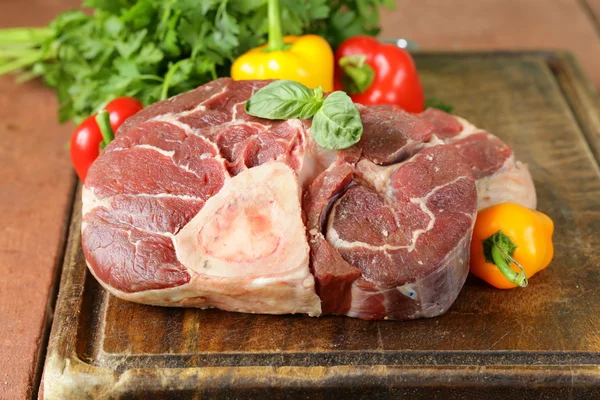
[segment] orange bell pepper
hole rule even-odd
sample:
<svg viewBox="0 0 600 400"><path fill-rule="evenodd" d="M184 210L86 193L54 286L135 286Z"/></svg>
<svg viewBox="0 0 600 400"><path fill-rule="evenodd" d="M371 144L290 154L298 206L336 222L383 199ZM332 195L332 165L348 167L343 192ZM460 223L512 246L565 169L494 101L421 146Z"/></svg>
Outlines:
<svg viewBox="0 0 600 400"><path fill-rule="evenodd" d="M479 211L472 236L471 249L470 269L473 274L497 288L504 289L513 288L517 286L526 287L529 278L550 264L554 253L552 239L554 228L553 222L546 214L512 203L504 203L489 207Z"/></svg>

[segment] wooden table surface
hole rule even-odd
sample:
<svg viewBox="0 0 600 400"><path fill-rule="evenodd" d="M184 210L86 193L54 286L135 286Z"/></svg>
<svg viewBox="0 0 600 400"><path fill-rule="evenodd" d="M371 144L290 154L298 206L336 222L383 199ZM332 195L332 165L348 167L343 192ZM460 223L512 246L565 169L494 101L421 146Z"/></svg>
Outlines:
<svg viewBox="0 0 600 400"><path fill-rule="evenodd" d="M60 126L57 122L55 97L40 81L17 86L10 77L0 77L0 214L2 218L0 231L0 399L24 399L36 396L56 291L56 285L66 228L65 224L73 194L74 176L64 147L72 128L68 125ZM449 2L442 0L398 0L396 10L382 13L383 37L403 36L417 42L422 49L464 50L469 49L566 49L573 52L596 85L600 88L600 0L460 0ZM79 6L80 0L3 0L0 4L0 28L45 24L61 11Z"/></svg>

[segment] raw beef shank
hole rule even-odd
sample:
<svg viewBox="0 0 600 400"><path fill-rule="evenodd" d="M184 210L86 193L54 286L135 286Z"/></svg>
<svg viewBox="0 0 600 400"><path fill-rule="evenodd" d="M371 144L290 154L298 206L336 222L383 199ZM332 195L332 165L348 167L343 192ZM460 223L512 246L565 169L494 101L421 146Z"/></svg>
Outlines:
<svg viewBox="0 0 600 400"><path fill-rule="evenodd" d="M147 108L128 120L89 170L82 192L82 247L90 271L107 291L125 300L161 306L214 307L232 311L275 314L302 313L310 315L337 314L366 319L408 319L441 315L453 304L468 274L469 246L477 208L503 201L516 201L535 208L535 191L526 167L515 160L511 150L496 137L473 126L466 121L437 110L427 110L418 117L391 106L358 107L365 130L359 144L338 153L317 147L310 134L310 122L297 120L273 121L252 117L244 112L244 103L268 81L235 81L223 78Z"/></svg>

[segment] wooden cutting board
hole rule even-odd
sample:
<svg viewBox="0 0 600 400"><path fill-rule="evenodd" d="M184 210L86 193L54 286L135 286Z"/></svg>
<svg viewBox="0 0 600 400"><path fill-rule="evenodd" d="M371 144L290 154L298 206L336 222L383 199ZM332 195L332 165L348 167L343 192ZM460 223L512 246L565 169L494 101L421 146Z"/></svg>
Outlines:
<svg viewBox="0 0 600 400"><path fill-rule="evenodd" d="M405 322L391 321L368 322L344 317L325 317L249 315L212 310L161 308L128 303L107 294L86 270L80 244L80 197L75 199L59 294L45 365L43 391L46 399L95 398L324 398L382 398L393 397L461 399L466 398L600 398L600 116L597 97L571 57L564 53L431 53L415 55L427 96L455 105L455 113L498 135L516 150L517 158L529 164L538 191L539 209L555 219L555 258L550 267L535 276L527 288L507 291L495 290L470 276L456 303L442 317Z"/></svg>

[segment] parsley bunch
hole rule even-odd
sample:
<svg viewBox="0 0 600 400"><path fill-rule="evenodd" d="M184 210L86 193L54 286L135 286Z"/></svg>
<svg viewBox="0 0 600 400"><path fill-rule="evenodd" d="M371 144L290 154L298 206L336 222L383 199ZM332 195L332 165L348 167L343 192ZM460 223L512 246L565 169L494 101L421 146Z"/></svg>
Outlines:
<svg viewBox="0 0 600 400"><path fill-rule="evenodd" d="M92 15L79 11L69 11L60 15L45 28L21 28L0 30L0 75L15 71L22 71L17 80L22 81L41 76L47 85L56 90L60 105L59 118L61 122L71 120L77 123L103 107L114 98L122 96L136 97L146 105L194 88L218 77L228 76L231 62L242 53L265 42L267 35L267 0L85 0L83 6L93 8ZM316 33L326 38L334 48L348 37L360 34L377 35L380 6L393 7L393 0L282 0L282 24L287 34Z"/></svg>

